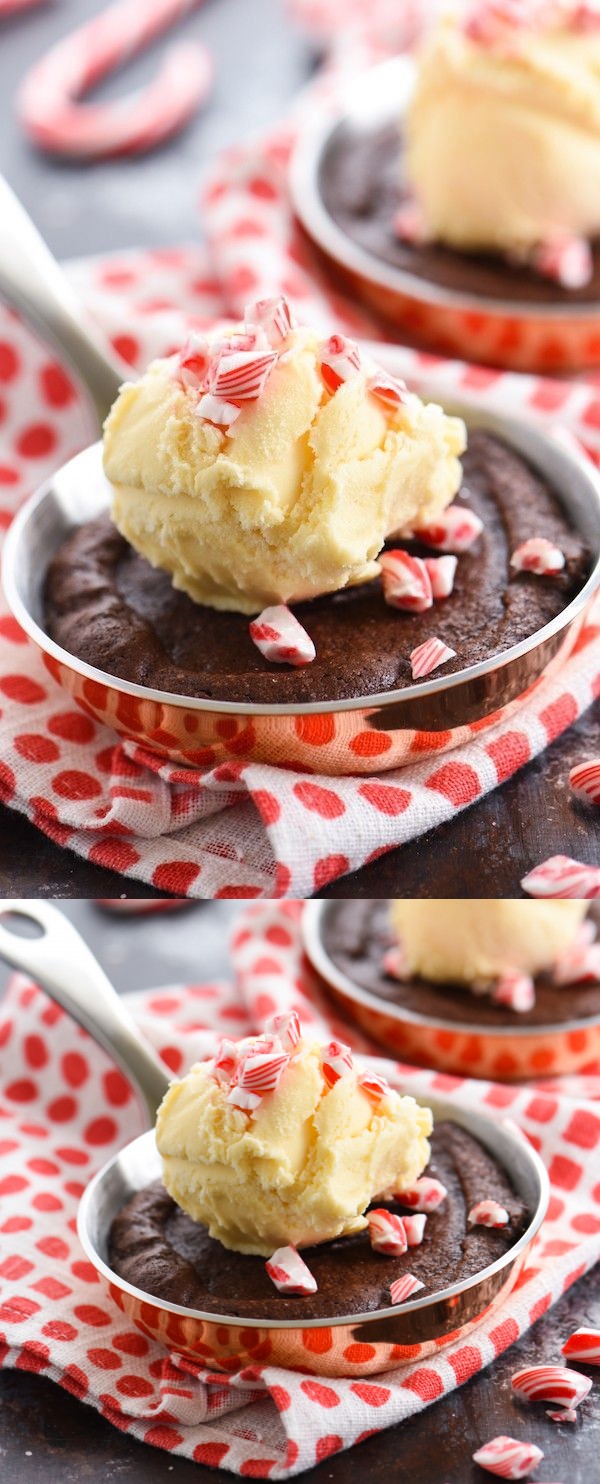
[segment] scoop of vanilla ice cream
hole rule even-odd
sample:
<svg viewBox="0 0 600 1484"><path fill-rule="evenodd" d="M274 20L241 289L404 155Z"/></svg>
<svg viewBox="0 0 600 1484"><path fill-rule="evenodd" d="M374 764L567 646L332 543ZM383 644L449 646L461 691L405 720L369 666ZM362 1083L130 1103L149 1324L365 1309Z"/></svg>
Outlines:
<svg viewBox="0 0 600 1484"><path fill-rule="evenodd" d="M179 381L172 360L156 360L137 384L125 384L106 422L104 440L104 466L113 491L112 515L123 536L155 566L168 570L175 586L203 605L253 614L270 604L303 600L377 577L376 558L387 536L433 518L452 500L462 481L459 457L465 446L464 423L411 395L394 410L367 391L367 365L331 393L320 375L319 340L311 331L294 329L288 334L262 393L256 400L243 402L235 423L224 431L198 415L198 396Z"/></svg>
<svg viewBox="0 0 600 1484"><path fill-rule="evenodd" d="M367 1225L363 1213L374 1195L390 1187L407 1185L420 1175L429 1158L430 1112L390 1088L378 1105L361 1089L355 1068L329 1088L322 1072L322 1046L301 1040L273 1092L264 1095L252 1116L227 1102L229 1087L216 1079L210 1062L196 1065L182 1080L172 1083L159 1110L156 1133L158 1147L164 1161L164 1185L178 1205L229 1249L268 1256L281 1244L311 1245L361 1230Z"/></svg>
<svg viewBox="0 0 600 1484"><path fill-rule="evenodd" d="M402 944L407 971L432 981L472 984L494 980L509 969L534 975L551 966L560 954L570 946L587 909L586 901L566 900L481 900L438 899L393 901L390 906L392 925Z"/></svg>
<svg viewBox="0 0 600 1484"><path fill-rule="evenodd" d="M425 45L418 67L416 87L408 113L406 167L412 190L420 205L426 234L461 250L488 249L527 255L538 243L560 236L592 237L600 231L600 25L591 29L568 27L568 5L561 24L561 7L550 10L558 24L518 27L502 45L484 45L471 40L461 24L460 14L442 21Z"/></svg>

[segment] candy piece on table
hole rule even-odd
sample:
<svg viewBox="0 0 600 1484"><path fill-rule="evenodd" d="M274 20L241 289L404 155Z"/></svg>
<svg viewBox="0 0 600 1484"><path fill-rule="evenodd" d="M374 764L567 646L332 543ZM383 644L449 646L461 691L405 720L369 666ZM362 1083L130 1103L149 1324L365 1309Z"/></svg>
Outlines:
<svg viewBox="0 0 600 1484"><path fill-rule="evenodd" d="M378 1208L368 1212L367 1217L369 1237L371 1248L375 1251L382 1254L395 1257L404 1255L408 1247L407 1236L402 1218L383 1208Z"/></svg>
<svg viewBox="0 0 600 1484"><path fill-rule="evenodd" d="M458 561L455 555L448 554L435 558L426 558L424 563L429 577L434 600L444 599L452 594Z"/></svg>
<svg viewBox="0 0 600 1484"><path fill-rule="evenodd" d="M492 1229L501 1228L509 1224L510 1218L508 1211L501 1205L493 1199L484 1199L473 1206L468 1214L468 1226L475 1226L480 1225Z"/></svg>
<svg viewBox="0 0 600 1484"><path fill-rule="evenodd" d="M271 1016L265 1023L265 1033L279 1037L285 1050L290 1051L298 1044L301 1038L301 1027L297 1012L293 1010Z"/></svg>
<svg viewBox="0 0 600 1484"><path fill-rule="evenodd" d="M385 951L382 960L382 969L385 974L404 982L409 976L409 969L406 955L401 944L397 944Z"/></svg>
<svg viewBox="0 0 600 1484"><path fill-rule="evenodd" d="M353 1060L351 1048L345 1043L334 1039L328 1045L323 1055L322 1062L322 1070L324 1079L328 1087L332 1087L341 1078L347 1076L353 1069Z"/></svg>
<svg viewBox="0 0 600 1484"><path fill-rule="evenodd" d="M281 1292L292 1294L308 1295L317 1291L317 1283L307 1266L294 1246L290 1245L276 1250L266 1264L266 1271L277 1289Z"/></svg>
<svg viewBox="0 0 600 1484"><path fill-rule="evenodd" d="M447 1194L447 1189L440 1181L432 1177L424 1176L416 1180L411 1186L395 1191L394 1196L397 1201L415 1211L429 1213L438 1209L446 1198Z"/></svg>
<svg viewBox="0 0 600 1484"><path fill-rule="evenodd" d="M330 393L335 393L343 383L357 375L361 367L361 359L359 349L355 342L340 334L335 334L322 344L320 351L320 371L325 386Z"/></svg>
<svg viewBox="0 0 600 1484"><path fill-rule="evenodd" d="M595 943L579 946L575 945L557 960L553 969L553 979L556 984L561 985L594 983L600 983L600 944Z"/></svg>
<svg viewBox="0 0 600 1484"><path fill-rule="evenodd" d="M214 394L206 392L199 400L194 409L195 415L219 428L227 428L232 426L240 415L240 408L222 398L218 398Z"/></svg>
<svg viewBox="0 0 600 1484"><path fill-rule="evenodd" d="M436 636L432 637L414 649L409 655L413 681L424 677L450 660L456 657L456 652Z"/></svg>
<svg viewBox="0 0 600 1484"><path fill-rule="evenodd" d="M504 1435L500 1435L483 1446L472 1455L474 1461L483 1468L499 1477L511 1480L518 1480L524 1478L538 1467L544 1456L543 1452L535 1445L519 1441Z"/></svg>
<svg viewBox="0 0 600 1484"><path fill-rule="evenodd" d="M425 1287L424 1283L412 1274L408 1273L393 1282L390 1286L390 1293L392 1304L395 1305L401 1304Z"/></svg>
<svg viewBox="0 0 600 1484"><path fill-rule="evenodd" d="M557 855L549 858L531 871L521 881L521 887L528 895L538 898L548 898L590 900L600 897L600 868L587 865L563 855Z"/></svg>
<svg viewBox="0 0 600 1484"><path fill-rule="evenodd" d="M84 92L152 42L154 38L198 6L201 0L147 0L143 6L136 0L119 0L57 43L28 71L18 94L18 113L25 132L40 148L68 157L98 158L139 153L149 150L181 129L209 95L213 71L212 59L206 48L196 43L179 44L168 50L158 74L148 86L116 101L86 103L79 100Z"/></svg>
<svg viewBox="0 0 600 1484"><path fill-rule="evenodd" d="M572 790L577 797L600 806L600 757L575 766L569 773L569 782Z"/></svg>
<svg viewBox="0 0 600 1484"><path fill-rule="evenodd" d="M593 1365L600 1365L600 1330L583 1326L572 1333L562 1346L562 1354L570 1359Z"/></svg>
<svg viewBox="0 0 600 1484"><path fill-rule="evenodd" d="M367 390L387 407L394 410L403 405L406 401L408 394L408 390L404 381L389 375L379 368L368 375Z"/></svg>
<svg viewBox="0 0 600 1484"><path fill-rule="evenodd" d="M444 552L460 554L468 550L483 531L483 522L473 511L456 505L451 505L430 523L413 527L413 537L424 544Z"/></svg>
<svg viewBox="0 0 600 1484"><path fill-rule="evenodd" d="M575 1408L588 1394L592 1386L592 1379L564 1366L544 1365L525 1368L514 1373L511 1378L511 1389L522 1399L529 1401L546 1401L569 1408Z"/></svg>
<svg viewBox="0 0 600 1484"><path fill-rule="evenodd" d="M557 1423L561 1423L565 1422L572 1423L576 1422L578 1413L573 1409L567 1408L563 1408L557 1411L550 1409L546 1409L546 1415L552 1420Z"/></svg>
<svg viewBox="0 0 600 1484"><path fill-rule="evenodd" d="M255 619L250 622L249 629L251 639L266 659L274 663L287 664L298 667L311 663L316 658L316 649L309 635L286 605L277 605L267 608Z"/></svg>
<svg viewBox="0 0 600 1484"><path fill-rule="evenodd" d="M427 1217L423 1213L401 1217L404 1227L408 1248L419 1246L422 1244Z"/></svg>
<svg viewBox="0 0 600 1484"><path fill-rule="evenodd" d="M400 549L383 552L379 558L384 599L388 605L402 610L421 613L433 606L433 599L431 579L423 561Z"/></svg>
<svg viewBox="0 0 600 1484"><path fill-rule="evenodd" d="M518 1013L524 1013L532 1009L535 1003L535 986L533 978L527 974L516 971L506 971L495 984L492 997L494 1002L504 1005Z"/></svg>
<svg viewBox="0 0 600 1484"><path fill-rule="evenodd" d="M377 1073L368 1071L370 1072L361 1073L358 1078L358 1086L376 1105L384 1100L389 1094L391 1090L388 1083L384 1077Z"/></svg>
<svg viewBox="0 0 600 1484"><path fill-rule="evenodd" d="M252 330L257 328L263 331L270 345L276 348L296 326L296 321L288 301L283 296L261 299L245 307L244 320L247 327Z"/></svg>
<svg viewBox="0 0 600 1484"><path fill-rule="evenodd" d="M257 350L238 350L240 351L222 355L216 362L209 375L209 390L215 397L234 402L258 399L261 395L278 358L274 350L265 351Z"/></svg>
<svg viewBox="0 0 600 1484"><path fill-rule="evenodd" d="M584 237L561 235L540 244L534 251L532 257L532 265L539 274L558 283L564 288L573 290L583 288L591 282L593 275L593 258L590 243Z"/></svg>
<svg viewBox="0 0 600 1484"><path fill-rule="evenodd" d="M529 572L535 575L555 575L565 567L565 558L563 553L559 548L544 537L533 537L520 544L510 556L510 565L513 570L521 572Z"/></svg>

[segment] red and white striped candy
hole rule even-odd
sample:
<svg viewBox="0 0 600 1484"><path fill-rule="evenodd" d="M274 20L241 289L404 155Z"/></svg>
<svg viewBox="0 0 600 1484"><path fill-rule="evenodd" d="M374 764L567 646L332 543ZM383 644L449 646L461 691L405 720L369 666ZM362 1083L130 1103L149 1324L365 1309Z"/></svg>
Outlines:
<svg viewBox="0 0 600 1484"><path fill-rule="evenodd" d="M563 954L556 962L553 969L553 978L555 983L561 985L583 984L588 983L592 984L600 983L600 944L592 943L581 947L575 946Z"/></svg>
<svg viewBox="0 0 600 1484"><path fill-rule="evenodd" d="M239 1110L251 1114L257 1110L261 1102L261 1095L235 1084L232 1088L227 1098L227 1102Z"/></svg>
<svg viewBox="0 0 600 1484"><path fill-rule="evenodd" d="M307 1266L294 1246L289 1245L277 1249L266 1263L266 1271L277 1289L281 1292L292 1294L308 1295L317 1291L317 1283Z"/></svg>
<svg viewBox="0 0 600 1484"><path fill-rule="evenodd" d="M246 350L223 355L218 360L210 374L210 389L213 395L219 398L236 401L256 400L261 396L278 357L276 351Z"/></svg>
<svg viewBox="0 0 600 1484"><path fill-rule="evenodd" d="M406 403L408 392L406 385L401 379L391 376L378 368L369 375L367 382L367 390L388 408L395 410Z"/></svg>
<svg viewBox="0 0 600 1484"><path fill-rule="evenodd" d="M583 237L569 237L561 236L539 245L534 251L532 260L534 268L542 276L559 283L562 287L574 290L582 288L591 282L593 274L593 258L590 243Z"/></svg>
<svg viewBox="0 0 600 1484"><path fill-rule="evenodd" d="M226 400L218 398L211 393L205 393L199 400L194 409L194 413L205 421L209 422L219 428L230 428L240 415L240 408Z"/></svg>
<svg viewBox="0 0 600 1484"><path fill-rule="evenodd" d="M600 1365L600 1330L589 1329L584 1326L576 1330L566 1341L562 1347L562 1353L570 1359L593 1365Z"/></svg>
<svg viewBox="0 0 600 1484"><path fill-rule="evenodd" d="M558 1411L550 1410L546 1410L546 1415L555 1422L560 1423L566 1422L573 1423L577 1421L577 1413L574 1409L564 1408Z"/></svg>
<svg viewBox="0 0 600 1484"><path fill-rule="evenodd" d="M291 307L286 299L282 295L257 301L246 307L244 317L245 323L250 329L257 328L264 332L270 345L274 348L278 347L281 343L296 326L296 321Z"/></svg>
<svg viewBox="0 0 600 1484"><path fill-rule="evenodd" d="M592 1379L565 1367L548 1365L524 1368L511 1376L511 1389L522 1399L529 1401L547 1401L570 1408L577 1407L588 1394L592 1386Z"/></svg>
<svg viewBox="0 0 600 1484"><path fill-rule="evenodd" d="M270 1017L265 1024L265 1031L269 1034L276 1036L280 1039L284 1048L289 1051L295 1048L301 1039L301 1027L297 1012L293 1010Z"/></svg>
<svg viewBox="0 0 600 1484"><path fill-rule="evenodd" d="M405 199L398 208L393 219L393 230L398 239L410 245L421 245L427 242L428 236L424 215L421 206L415 199Z"/></svg>
<svg viewBox="0 0 600 1484"><path fill-rule="evenodd" d="M556 855L537 866L521 880L521 887L527 894L536 898L560 898L592 900L600 897L600 868L589 866L562 855Z"/></svg>
<svg viewBox="0 0 600 1484"><path fill-rule="evenodd" d="M521 1442L504 1435L500 1435L476 1451L472 1456L474 1461L488 1471L502 1478L513 1480L519 1480L535 1470L544 1457L543 1452L536 1445Z"/></svg>
<svg viewBox="0 0 600 1484"><path fill-rule="evenodd" d="M492 1229L501 1228L507 1225L510 1220L508 1211L493 1199L484 1199L471 1208L468 1214L468 1222L469 1226L480 1225Z"/></svg>
<svg viewBox="0 0 600 1484"><path fill-rule="evenodd" d="M334 334L320 347L320 367L322 379L328 391L334 393L346 381L356 376L361 366L361 360L358 345L350 339L340 334Z"/></svg>
<svg viewBox="0 0 600 1484"><path fill-rule="evenodd" d="M390 1094L391 1090L389 1085L385 1078L379 1074L374 1072L364 1072L359 1075L358 1080L358 1085L365 1094L373 1101L376 1106Z"/></svg>
<svg viewBox="0 0 600 1484"><path fill-rule="evenodd" d="M236 1086L242 1090L257 1093L261 1096L276 1090L282 1074L289 1062L289 1054L281 1050L270 1051L252 1050L244 1052L238 1064Z"/></svg>
<svg viewBox="0 0 600 1484"><path fill-rule="evenodd" d="M447 1194L447 1189L440 1181L432 1177L422 1176L411 1185L395 1192L395 1199L400 1203L407 1206L412 1210L429 1213L438 1209L446 1198Z"/></svg>
<svg viewBox="0 0 600 1484"><path fill-rule="evenodd" d="M170 48L157 75L148 86L116 101L85 103L79 100L91 87L153 41L161 33L198 6L201 0L119 0L56 44L46 55L29 70L18 94L19 118L29 138L42 148L69 157L102 157L140 153L153 147L182 128L209 93L213 71L211 57L204 47L192 42Z"/></svg>
<svg viewBox="0 0 600 1484"><path fill-rule="evenodd" d="M204 388L211 362L212 350L208 340L202 335L191 333L178 358L177 363L178 377L185 389L198 390Z"/></svg>
<svg viewBox="0 0 600 1484"><path fill-rule="evenodd" d="M382 575L383 598L388 605L405 611L424 612L432 606L433 598L431 581L424 562L400 549L396 549L383 552L379 558L379 565Z"/></svg>
<svg viewBox="0 0 600 1484"><path fill-rule="evenodd" d="M575 766L569 773L569 783L576 796L600 806L600 757L584 763Z"/></svg>
<svg viewBox="0 0 600 1484"><path fill-rule="evenodd" d="M424 1283L412 1274L408 1273L391 1283L389 1291L393 1305L401 1304L411 1297L417 1292L425 1287Z"/></svg>
<svg viewBox="0 0 600 1484"><path fill-rule="evenodd" d="M517 571L531 572L535 575L555 575L565 567L565 557L558 547L545 538L541 537L534 537L523 542L512 554L510 558L510 567Z"/></svg>
<svg viewBox="0 0 600 1484"><path fill-rule="evenodd" d="M407 1251L408 1245L407 1236L402 1218L383 1208L379 1208L368 1212L367 1217L370 1243L373 1250L388 1256L401 1256Z"/></svg>
<svg viewBox="0 0 600 1484"><path fill-rule="evenodd" d="M338 1081L353 1071L353 1060L351 1048L347 1044L337 1040L332 1040L322 1054L322 1071L326 1085L330 1088Z"/></svg>
<svg viewBox="0 0 600 1484"><path fill-rule="evenodd" d="M415 1247L421 1245L423 1240L424 1231L427 1219L426 1214L416 1214L412 1215L401 1217L404 1226L407 1242L409 1248Z"/></svg>
<svg viewBox="0 0 600 1484"><path fill-rule="evenodd" d="M455 577L458 561L455 555L448 554L437 558L425 558L425 565L430 581L434 600L439 600L450 596L453 590Z"/></svg>
<svg viewBox="0 0 600 1484"><path fill-rule="evenodd" d="M529 975L516 971L506 971L495 984L492 997L494 1002L504 1005L518 1013L524 1013L532 1009L535 1003L535 986L533 978Z"/></svg>
<svg viewBox="0 0 600 1484"><path fill-rule="evenodd" d="M254 620L250 621L249 630L251 639L266 659L274 663L285 663L297 667L311 663L316 657L315 645L308 634L286 605L276 605L267 608Z"/></svg>
<svg viewBox="0 0 600 1484"><path fill-rule="evenodd" d="M381 965L384 973L401 981L405 981L409 976L408 964L403 946L398 944L387 950L383 956Z"/></svg>
<svg viewBox="0 0 600 1484"><path fill-rule="evenodd" d="M413 528L413 536L426 545L445 552L460 554L468 550L483 531L483 522L474 512L461 506L451 505L431 522Z"/></svg>
<svg viewBox="0 0 600 1484"><path fill-rule="evenodd" d="M432 637L414 649L409 656L411 665L413 680L421 679L456 656L456 652L436 636Z"/></svg>
<svg viewBox="0 0 600 1484"><path fill-rule="evenodd" d="M229 1083L236 1070L238 1059L238 1052L235 1042L228 1038L223 1038L220 1044L213 1063L212 1072L216 1079L221 1083Z"/></svg>

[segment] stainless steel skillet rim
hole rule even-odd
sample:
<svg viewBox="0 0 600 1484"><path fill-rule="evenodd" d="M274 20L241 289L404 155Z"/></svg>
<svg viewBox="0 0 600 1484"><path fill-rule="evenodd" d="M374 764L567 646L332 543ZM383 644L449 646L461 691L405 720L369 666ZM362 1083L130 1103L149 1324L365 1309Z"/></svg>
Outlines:
<svg viewBox="0 0 600 1484"><path fill-rule="evenodd" d="M548 1172L538 1154L505 1119L499 1123L471 1109L463 1109L445 1099L416 1099L432 1109L436 1121L448 1119L463 1126L497 1155L509 1170L508 1154L512 1153L517 1167L525 1160L537 1197L537 1203L525 1232L501 1257L468 1279L401 1305L365 1312L339 1316L286 1320L211 1313L170 1303L133 1286L113 1271L99 1253L90 1231L95 1205L110 1172L127 1153L142 1146L142 1152L155 1151L154 1130L149 1130L134 1140L104 1165L87 1186L79 1204L77 1222L78 1237L90 1262L111 1283L137 1301L154 1304L166 1312L192 1321L263 1330L274 1329L283 1331L363 1325L424 1310L433 1305L468 1293L495 1274L511 1267L539 1230L547 1211L550 1191ZM151 1165L139 1190L156 1176ZM505 1150L498 1153L499 1135Z"/></svg>
<svg viewBox="0 0 600 1484"><path fill-rule="evenodd" d="M408 704L475 684L483 678L514 665L571 625L600 584L600 476L586 459L577 457L528 422L461 399L443 397L445 407L464 418L468 425L487 428L530 461L542 476L551 479L557 498L592 549L594 566L583 588L559 614L541 629L501 653L446 677L442 676L399 689L339 700L276 704L239 702L193 697L152 689L109 674L78 659L49 638L30 610L21 591L23 563L29 580L26 551L28 526L52 493L53 479L49 479L23 506L10 526L4 545L2 575L7 599L16 619L39 648L64 666L87 679L143 701L196 711L248 717L276 717L333 714ZM66 471L93 459L97 470L99 445L92 445L64 466ZM576 504L585 507L587 530L582 529L582 520L572 513L567 494L573 484ZM394 347L379 345L376 350L391 371L395 367ZM427 384L419 382L419 390L428 397Z"/></svg>
<svg viewBox="0 0 600 1484"><path fill-rule="evenodd" d="M323 942L322 930L325 917L333 910L335 903L319 900L306 903L302 914L301 927L304 949L312 965L327 984L331 984L348 998L380 1014L386 1014L400 1022L407 1022L414 1026L469 1035L481 1035L483 1031L487 1037L503 1038L509 1035L524 1039L549 1034L567 1034L573 1031L593 1028L600 1025L600 1018L591 1016L563 1022L532 1025L483 1026L475 1022L446 1020L414 1011L385 1000L356 984L341 970L330 956Z"/></svg>
<svg viewBox="0 0 600 1484"><path fill-rule="evenodd" d="M310 238L331 258L344 268L386 291L425 302L434 307L485 313L491 316L546 321L550 329L553 321L568 320L597 321L600 317L600 301L553 304L529 300L497 299L439 285L386 262L362 247L339 226L326 207L319 186L319 178L322 161L333 135L341 125L350 124L360 116L370 95L376 97L381 122L401 121L414 80L415 66L411 58L405 55L388 58L367 68L359 78L355 78L335 101L316 102L309 123L301 130L292 154L289 171L290 190L295 213Z"/></svg>

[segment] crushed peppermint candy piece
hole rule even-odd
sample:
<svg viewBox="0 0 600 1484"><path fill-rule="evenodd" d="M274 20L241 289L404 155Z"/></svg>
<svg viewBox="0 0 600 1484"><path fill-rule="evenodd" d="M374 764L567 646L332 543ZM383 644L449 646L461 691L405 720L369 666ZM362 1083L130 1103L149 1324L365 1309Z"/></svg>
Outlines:
<svg viewBox="0 0 600 1484"><path fill-rule="evenodd" d="M332 1040L322 1054L322 1069L324 1080L329 1088L333 1087L335 1083L353 1071L353 1060L351 1048L347 1044L337 1040Z"/></svg>
<svg viewBox="0 0 600 1484"><path fill-rule="evenodd" d="M238 1058L238 1052L235 1042L228 1038L222 1038L211 1068L212 1075L221 1083L229 1083L236 1070Z"/></svg>
<svg viewBox="0 0 600 1484"><path fill-rule="evenodd" d="M342 384L357 375L361 367L360 352L357 343L340 334L334 334L320 346L320 368L323 381L329 393L335 393Z"/></svg>
<svg viewBox="0 0 600 1484"><path fill-rule="evenodd" d="M537 246L532 255L532 267L542 276L558 283L564 288L574 290L582 288L591 282L593 275L593 256L589 241L585 237L559 235Z"/></svg>
<svg viewBox="0 0 600 1484"><path fill-rule="evenodd" d="M269 343L273 347L278 346L296 326L296 321L288 301L282 295L257 301L245 307L244 322L250 329L258 328L264 332Z"/></svg>
<svg viewBox="0 0 600 1484"><path fill-rule="evenodd" d="M502 1478L519 1481L538 1467L544 1456L543 1451L533 1444L521 1442L504 1435L500 1435L483 1446L472 1455L474 1461L488 1471Z"/></svg>
<svg viewBox="0 0 600 1484"><path fill-rule="evenodd" d="M440 1181L432 1177L424 1176L418 1179L409 1186L394 1192L394 1196L397 1201L415 1211L429 1213L438 1209L446 1198L447 1194L447 1189Z"/></svg>
<svg viewBox="0 0 600 1484"><path fill-rule="evenodd" d="M425 1226L427 1219L426 1215L421 1213L402 1217L407 1243L409 1248L418 1246L422 1244Z"/></svg>
<svg viewBox="0 0 600 1484"><path fill-rule="evenodd" d="M448 554L435 558L426 558L424 563L429 577L434 600L444 599L452 594L458 561L456 555Z"/></svg>
<svg viewBox="0 0 600 1484"><path fill-rule="evenodd" d="M521 880L521 887L527 894L536 898L572 898L589 900L600 897L600 868L589 866L562 855L556 855L537 866Z"/></svg>
<svg viewBox="0 0 600 1484"><path fill-rule="evenodd" d="M508 1211L496 1201L491 1199L485 1199L475 1204L468 1213L468 1222L469 1226L480 1225L492 1229L501 1228L509 1224L510 1218Z"/></svg>
<svg viewBox="0 0 600 1484"><path fill-rule="evenodd" d="M408 392L405 382L388 374L377 367L369 376L367 380L367 390L388 408L395 410L406 403Z"/></svg>
<svg viewBox="0 0 600 1484"><path fill-rule="evenodd" d="M407 1251L408 1245L407 1236L402 1218L382 1208L378 1208L367 1213L368 1230L371 1248L378 1253L389 1256L402 1256Z"/></svg>
<svg viewBox="0 0 600 1484"><path fill-rule="evenodd" d="M358 1085L365 1094L377 1105L390 1094L391 1090L389 1085L385 1078L376 1072L364 1072L359 1075L358 1080Z"/></svg>
<svg viewBox="0 0 600 1484"><path fill-rule="evenodd" d="M258 617L250 622L249 629L251 639L266 659L274 663L287 664L298 667L311 663L316 657L315 647L309 635L286 605L275 605L265 609Z"/></svg>
<svg viewBox="0 0 600 1484"><path fill-rule="evenodd" d="M589 1365L600 1365L600 1330L588 1328L584 1326L574 1331L562 1346L562 1353L570 1359L582 1362Z"/></svg>
<svg viewBox="0 0 600 1484"><path fill-rule="evenodd" d="M177 370L179 379L184 388L192 390L200 388L204 386L211 362L211 347L206 337L191 333L177 361Z"/></svg>
<svg viewBox="0 0 600 1484"><path fill-rule="evenodd" d="M529 1401L546 1401L569 1408L575 1408L587 1397L592 1386L592 1379L564 1366L542 1365L525 1368L514 1373L511 1378L511 1389L522 1399Z"/></svg>
<svg viewBox="0 0 600 1484"><path fill-rule="evenodd" d="M265 1030L268 1034L279 1037L285 1050L289 1051L295 1048L301 1038L301 1029L300 1022L297 1012L293 1010L270 1017L265 1024Z"/></svg>
<svg viewBox="0 0 600 1484"><path fill-rule="evenodd" d="M194 409L194 414L219 428L230 428L240 415L240 408L235 405L208 392L203 394Z"/></svg>
<svg viewBox="0 0 600 1484"><path fill-rule="evenodd" d="M600 944L596 943L579 945L575 944L557 959L553 968L553 980L557 985L589 984L600 983Z"/></svg>
<svg viewBox="0 0 600 1484"><path fill-rule="evenodd" d="M378 562L382 575L383 597L388 605L402 610L421 613L433 606L432 584L424 561L400 549L382 552Z"/></svg>
<svg viewBox="0 0 600 1484"><path fill-rule="evenodd" d="M510 558L510 566L516 571L530 572L535 575L555 575L565 567L565 557L561 550L547 539L542 537L534 537L527 540L514 550Z"/></svg>
<svg viewBox="0 0 600 1484"><path fill-rule="evenodd" d="M289 1062L289 1053L284 1051L278 1037L259 1038L242 1053L238 1060L234 1075L233 1084L227 1098L228 1103L244 1111L255 1112L265 1094L275 1091L282 1074Z"/></svg>
<svg viewBox="0 0 600 1484"><path fill-rule="evenodd" d="M413 681L424 677L450 660L456 657L456 652L436 636L432 637L414 649L409 656Z"/></svg>
<svg viewBox="0 0 600 1484"><path fill-rule="evenodd" d="M399 206L394 216L392 225L394 233L400 241L413 245L424 245L428 239L428 234L424 215L421 205L414 198L407 198Z"/></svg>
<svg viewBox="0 0 600 1484"><path fill-rule="evenodd" d="M431 522L413 528L412 535L423 544L448 553L460 554L468 550L481 534L484 528L482 520L470 509L455 505L451 505Z"/></svg>
<svg viewBox="0 0 600 1484"><path fill-rule="evenodd" d="M289 1245L277 1249L266 1263L266 1271L277 1289L281 1292L292 1294L308 1295L317 1291L317 1283L307 1266L294 1246Z"/></svg>
<svg viewBox="0 0 600 1484"><path fill-rule="evenodd" d="M412 1274L408 1273L391 1283L389 1291L393 1305L401 1304L411 1297L417 1292L425 1287L424 1283Z"/></svg>
<svg viewBox="0 0 600 1484"><path fill-rule="evenodd" d="M226 1101L234 1107L243 1112L254 1113L260 1105L261 1101L261 1094L248 1090L234 1083Z"/></svg>
<svg viewBox="0 0 600 1484"><path fill-rule="evenodd" d="M553 1410L546 1410L546 1415L555 1422L560 1423L567 1422L572 1423L576 1422L578 1414L575 1409L563 1408L557 1411Z"/></svg>
<svg viewBox="0 0 600 1484"><path fill-rule="evenodd" d="M569 783L576 797L589 801L600 806L600 758L595 758L574 767L569 774Z"/></svg>
<svg viewBox="0 0 600 1484"><path fill-rule="evenodd" d="M408 964L405 952L401 944L397 944L384 952L382 960L382 969L385 974L404 982L409 976Z"/></svg>
<svg viewBox="0 0 600 1484"><path fill-rule="evenodd" d="M221 355L209 372L209 390L214 397L233 402L252 400L257 400L262 394L278 357L276 351L241 350L233 353Z"/></svg>
<svg viewBox="0 0 600 1484"><path fill-rule="evenodd" d="M507 971L496 981L492 996L494 1003L505 1005L517 1013L524 1013L532 1009L535 1003L535 986L533 978L529 975L518 971Z"/></svg>

